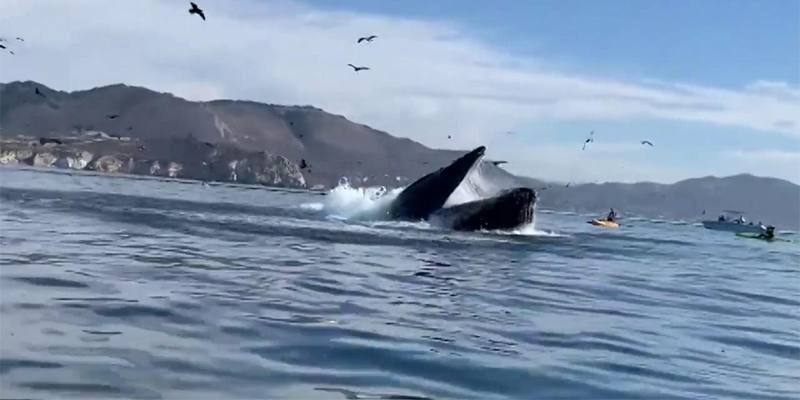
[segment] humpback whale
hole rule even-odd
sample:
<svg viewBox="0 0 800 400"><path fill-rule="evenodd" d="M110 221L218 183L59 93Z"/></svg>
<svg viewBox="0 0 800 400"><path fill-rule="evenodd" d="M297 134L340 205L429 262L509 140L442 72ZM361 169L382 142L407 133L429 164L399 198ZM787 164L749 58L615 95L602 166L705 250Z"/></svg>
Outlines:
<svg viewBox="0 0 800 400"><path fill-rule="evenodd" d="M444 208L446 201L475 166L480 162L486 150L485 146L480 146L454 161L449 165L422 177L404 189L390 204L387 211L387 217L391 219L408 220L431 220L437 224L449 227L455 230L487 230L512 229L533 222L533 208L536 201L536 193L530 188L520 187L502 191L493 196Z"/></svg>
<svg viewBox="0 0 800 400"><path fill-rule="evenodd" d="M445 203L451 194L485 153L485 147L481 146L459 158L449 165L422 177L404 189L390 205L388 212L389 219L416 220L427 219L433 212L439 210Z"/></svg>

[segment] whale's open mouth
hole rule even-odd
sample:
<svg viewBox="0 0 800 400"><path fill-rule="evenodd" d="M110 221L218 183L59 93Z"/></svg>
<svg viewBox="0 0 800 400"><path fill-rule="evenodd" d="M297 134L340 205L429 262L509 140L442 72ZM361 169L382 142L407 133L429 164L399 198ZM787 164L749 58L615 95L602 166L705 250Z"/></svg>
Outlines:
<svg viewBox="0 0 800 400"><path fill-rule="evenodd" d="M449 197L480 161L484 155L486 149L483 145L453 161L450 165L422 177L404 189L391 204L387 212L390 219L417 220L426 219L434 212L443 207Z"/></svg>
<svg viewBox="0 0 800 400"><path fill-rule="evenodd" d="M390 219L427 220L432 217L439 223L457 230L496 230L513 229L533 222L536 196L532 189L521 187L502 191L492 196L488 196L476 189L476 194L479 199L470 201L444 208L445 204L451 196L478 164L485 154L485 147L481 146L459 158L449 165L419 179L402 191L390 206L387 215Z"/></svg>

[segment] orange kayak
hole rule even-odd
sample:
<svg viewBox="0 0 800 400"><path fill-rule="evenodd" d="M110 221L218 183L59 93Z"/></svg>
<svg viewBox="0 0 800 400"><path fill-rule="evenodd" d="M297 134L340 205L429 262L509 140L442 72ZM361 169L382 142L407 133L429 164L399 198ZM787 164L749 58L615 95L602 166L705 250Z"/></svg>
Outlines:
<svg viewBox="0 0 800 400"><path fill-rule="evenodd" d="M599 226L609 228L619 228L619 224L615 222L604 220L595 219L586 222L595 226Z"/></svg>

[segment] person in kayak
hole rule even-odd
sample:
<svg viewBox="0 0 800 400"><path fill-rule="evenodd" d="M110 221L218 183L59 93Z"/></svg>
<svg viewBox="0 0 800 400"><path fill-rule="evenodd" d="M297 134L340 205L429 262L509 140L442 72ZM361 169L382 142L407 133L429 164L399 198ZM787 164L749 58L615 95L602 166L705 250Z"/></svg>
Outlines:
<svg viewBox="0 0 800 400"><path fill-rule="evenodd" d="M615 222L616 216L616 214L613 208L612 209L611 207L610 212L607 217L606 220L610 222Z"/></svg>
<svg viewBox="0 0 800 400"><path fill-rule="evenodd" d="M776 228L773 226L768 226L765 231L761 233L758 237L762 239L771 240L775 238L774 229Z"/></svg>

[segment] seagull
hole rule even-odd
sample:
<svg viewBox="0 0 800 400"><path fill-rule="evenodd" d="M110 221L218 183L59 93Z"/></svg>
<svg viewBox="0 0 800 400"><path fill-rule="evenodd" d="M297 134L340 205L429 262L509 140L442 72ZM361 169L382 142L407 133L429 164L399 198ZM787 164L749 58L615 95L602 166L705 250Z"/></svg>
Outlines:
<svg viewBox="0 0 800 400"><path fill-rule="evenodd" d="M648 145L652 147L653 147L653 143L647 140L644 140L640 142L642 143L640 144L644 145Z"/></svg>
<svg viewBox="0 0 800 400"><path fill-rule="evenodd" d="M121 115L117 114L112 114L107 116L108 119L115 119L119 117Z"/></svg>
<svg viewBox="0 0 800 400"><path fill-rule="evenodd" d="M502 164L506 164L509 162L507 161L492 161L492 165L493 164L496 166L498 166Z"/></svg>
<svg viewBox="0 0 800 400"><path fill-rule="evenodd" d="M60 145L64 143L62 141L58 139L48 138L41 138L40 137L39 142L41 145L44 145L48 143L52 143Z"/></svg>
<svg viewBox="0 0 800 400"><path fill-rule="evenodd" d="M370 42L376 38L377 38L377 35L371 35L367 37L360 37L357 42L358 43L362 43L363 41Z"/></svg>
<svg viewBox="0 0 800 400"><path fill-rule="evenodd" d="M371 68L362 66L361 67L353 65L354 64L348 64L348 66L352 67L355 73L356 72L363 70L368 70Z"/></svg>
<svg viewBox="0 0 800 400"><path fill-rule="evenodd" d="M594 141L593 136L593 131L590 132L590 137L586 139L585 139L582 150L585 150L586 146L588 143L592 143Z"/></svg>
<svg viewBox="0 0 800 400"><path fill-rule="evenodd" d="M194 2L190 2L192 8L188 10L190 14L196 14L200 16L205 22L206 19L203 10L198 7Z"/></svg>
<svg viewBox="0 0 800 400"><path fill-rule="evenodd" d="M45 96L38 88L37 86L35 89L35 94L41 96L41 97L45 97Z"/></svg>

